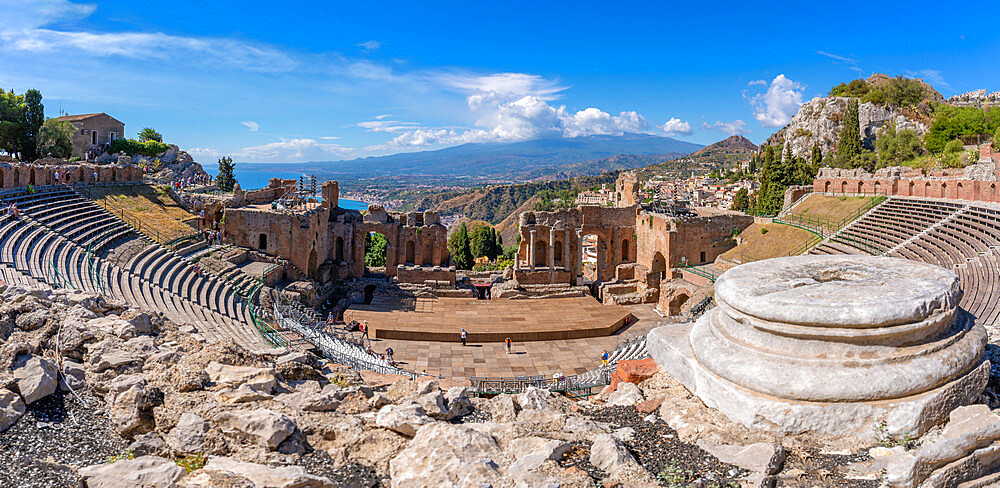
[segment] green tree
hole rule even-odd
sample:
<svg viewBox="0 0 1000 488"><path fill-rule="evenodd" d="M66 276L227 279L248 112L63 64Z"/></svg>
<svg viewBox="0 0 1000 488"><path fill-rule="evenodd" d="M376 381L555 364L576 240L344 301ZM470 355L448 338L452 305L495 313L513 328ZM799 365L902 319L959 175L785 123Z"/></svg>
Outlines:
<svg viewBox="0 0 1000 488"><path fill-rule="evenodd" d="M748 190L745 188L741 188L735 193L733 203L730 209L740 211L746 211L749 207L749 203L750 205Z"/></svg>
<svg viewBox="0 0 1000 488"><path fill-rule="evenodd" d="M365 254L364 256L365 266L372 268L384 267L386 265L387 241L386 237L380 233L368 233L365 238Z"/></svg>
<svg viewBox="0 0 1000 488"><path fill-rule="evenodd" d="M496 244L496 235L495 231L491 226L485 225L480 225L473 228L469 236L470 246L470 250L473 258L477 258L485 256L491 260L495 260L498 253L495 248Z"/></svg>
<svg viewBox="0 0 1000 488"><path fill-rule="evenodd" d="M911 129L905 129L897 132L894 124L890 123L880 130L875 142L875 146L878 160L877 168L898 165L904 162L915 158L923 153L923 147L919 135Z"/></svg>
<svg viewBox="0 0 1000 488"><path fill-rule="evenodd" d="M75 131L75 127L71 123L50 118L43 123L38 135L38 148L40 155L51 155L58 158L70 158L72 151L72 145L71 140L72 136Z"/></svg>
<svg viewBox="0 0 1000 488"><path fill-rule="evenodd" d="M23 101L23 96L17 95L12 91L6 92L0 89L0 150L15 156L19 153L20 143L21 125L24 119L24 112L26 108Z"/></svg>
<svg viewBox="0 0 1000 488"><path fill-rule="evenodd" d="M162 142L163 139L161 134L150 127L146 127L140 131L137 135L140 142L154 141L158 142Z"/></svg>
<svg viewBox="0 0 1000 488"><path fill-rule="evenodd" d="M862 150L862 144L860 134L860 125L857 99L853 98L849 100L844 116L837 149L837 155L836 162L838 167L845 168L856 168L861 158Z"/></svg>
<svg viewBox="0 0 1000 488"><path fill-rule="evenodd" d="M471 250L468 231L465 223L463 222L458 229L449 236L447 245L449 253L456 267L459 269L467 270L472 268L474 261Z"/></svg>
<svg viewBox="0 0 1000 488"><path fill-rule="evenodd" d="M1000 126L998 126L996 131L993 136L992 141L993 149L996 150L1000 151Z"/></svg>
<svg viewBox="0 0 1000 488"><path fill-rule="evenodd" d="M22 159L27 162L33 161L39 157L38 144L38 135L45 120L41 94L38 90L30 89L25 92L23 99L25 108L23 112L20 129L19 148Z"/></svg>
<svg viewBox="0 0 1000 488"><path fill-rule="evenodd" d="M231 157L226 156L218 160L218 174L216 178L216 185L219 190L226 192L231 192L236 184L235 173L235 164Z"/></svg>
<svg viewBox="0 0 1000 488"><path fill-rule="evenodd" d="M812 147L811 154L811 162L814 167L818 170L822 165L823 156L821 147L817 143Z"/></svg>
<svg viewBox="0 0 1000 488"><path fill-rule="evenodd" d="M502 256L504 253L504 251L501 234L496 232L495 227L494 230L495 237L494 246L494 251L497 256Z"/></svg>

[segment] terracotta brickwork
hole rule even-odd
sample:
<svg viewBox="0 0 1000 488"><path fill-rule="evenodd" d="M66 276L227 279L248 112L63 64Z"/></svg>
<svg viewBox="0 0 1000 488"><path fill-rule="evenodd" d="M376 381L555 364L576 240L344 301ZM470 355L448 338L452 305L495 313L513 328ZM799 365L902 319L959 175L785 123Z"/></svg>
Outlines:
<svg viewBox="0 0 1000 488"><path fill-rule="evenodd" d="M386 276L397 276L397 267L402 264L431 268L426 273L408 270L402 278L422 282L429 279L440 280L454 279L433 271L433 267L449 267L450 259L447 249L447 229L442 225L436 212L394 213L373 205L364 216L358 211L338 208L339 190L336 181L327 181L322 186L323 202L307 211L286 211L274 210L266 203L253 204L245 201L245 205L225 209L225 230L236 245L257 249L268 254L286 258L312 278L322 282L337 278L360 277L364 275L365 238L370 231L383 234L389 243L386 253Z"/></svg>
<svg viewBox="0 0 1000 488"><path fill-rule="evenodd" d="M624 172L616 179L615 188L614 203L616 207L628 207L637 205L640 199L639 194L641 186L637 175L633 172Z"/></svg>
<svg viewBox="0 0 1000 488"><path fill-rule="evenodd" d="M95 182L94 172L97 172L97 182L111 182L142 181L143 173L141 168L129 165L97 165L80 163L64 164L5 164L0 164L0 187L5 188L25 187L29 185L40 186L56 184L55 173L59 173L59 184L90 183Z"/></svg>
<svg viewBox="0 0 1000 488"><path fill-rule="evenodd" d="M822 168L813 184L813 191L818 192L851 193L876 193L891 196L908 196L952 199L991 202L1000 202L1000 194L997 190L999 173L996 163L1000 157L992 152L988 145L982 145L980 151L980 164L960 169L940 169L928 171L896 167L880 169L874 174L861 170L845 170L830 168Z"/></svg>

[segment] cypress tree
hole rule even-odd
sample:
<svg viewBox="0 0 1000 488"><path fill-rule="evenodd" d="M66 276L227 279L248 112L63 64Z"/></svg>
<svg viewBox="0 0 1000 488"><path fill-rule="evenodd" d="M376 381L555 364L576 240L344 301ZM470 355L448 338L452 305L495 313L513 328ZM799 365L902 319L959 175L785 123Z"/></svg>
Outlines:
<svg viewBox="0 0 1000 488"><path fill-rule="evenodd" d="M454 263L457 268L466 270L471 269L474 261L470 246L468 230L464 221L458 230L448 237L448 249Z"/></svg>
<svg viewBox="0 0 1000 488"><path fill-rule="evenodd" d="M836 160L838 166L844 168L851 168L860 163L862 150L862 145L860 133L859 110L858 100L854 98L849 100L847 109L844 115L842 127L839 138Z"/></svg>
<svg viewBox="0 0 1000 488"><path fill-rule="evenodd" d="M235 174L234 175L235 164L231 157L226 156L218 160L218 166L219 170L216 179L216 185L219 190L226 192L232 191L236 183Z"/></svg>

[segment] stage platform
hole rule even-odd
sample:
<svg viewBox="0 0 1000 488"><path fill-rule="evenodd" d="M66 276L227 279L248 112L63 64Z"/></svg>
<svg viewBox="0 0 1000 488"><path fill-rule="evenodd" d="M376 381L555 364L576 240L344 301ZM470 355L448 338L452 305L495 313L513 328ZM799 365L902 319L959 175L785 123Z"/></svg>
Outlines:
<svg viewBox="0 0 1000 488"><path fill-rule="evenodd" d="M402 300L382 296L375 298L371 304L350 306L345 313L346 320L368 321L371 337L381 339L451 342L460 342L459 329L466 328L469 343L502 342L508 337L517 342L575 339L608 336L616 332L632 318L628 309L618 305L605 305L590 297L576 297L510 300L506 299L480 300L465 298L425 298Z"/></svg>

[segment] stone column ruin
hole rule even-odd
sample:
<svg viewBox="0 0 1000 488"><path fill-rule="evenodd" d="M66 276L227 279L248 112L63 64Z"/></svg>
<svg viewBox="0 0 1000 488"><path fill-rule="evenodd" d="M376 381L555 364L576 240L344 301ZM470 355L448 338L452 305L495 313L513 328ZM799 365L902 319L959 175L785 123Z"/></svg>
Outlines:
<svg viewBox="0 0 1000 488"><path fill-rule="evenodd" d="M742 265L725 272L715 283L716 306L693 323L656 328L648 336L647 346L657 363L709 406L747 427L791 434L813 432L870 439L873 426L884 421L887 433L919 435L946 419L954 408L978 401L989 377L990 363L983 358L987 336L984 327L958 305L962 294L956 274L937 266L894 258L866 256L798 256L766 260Z"/></svg>

